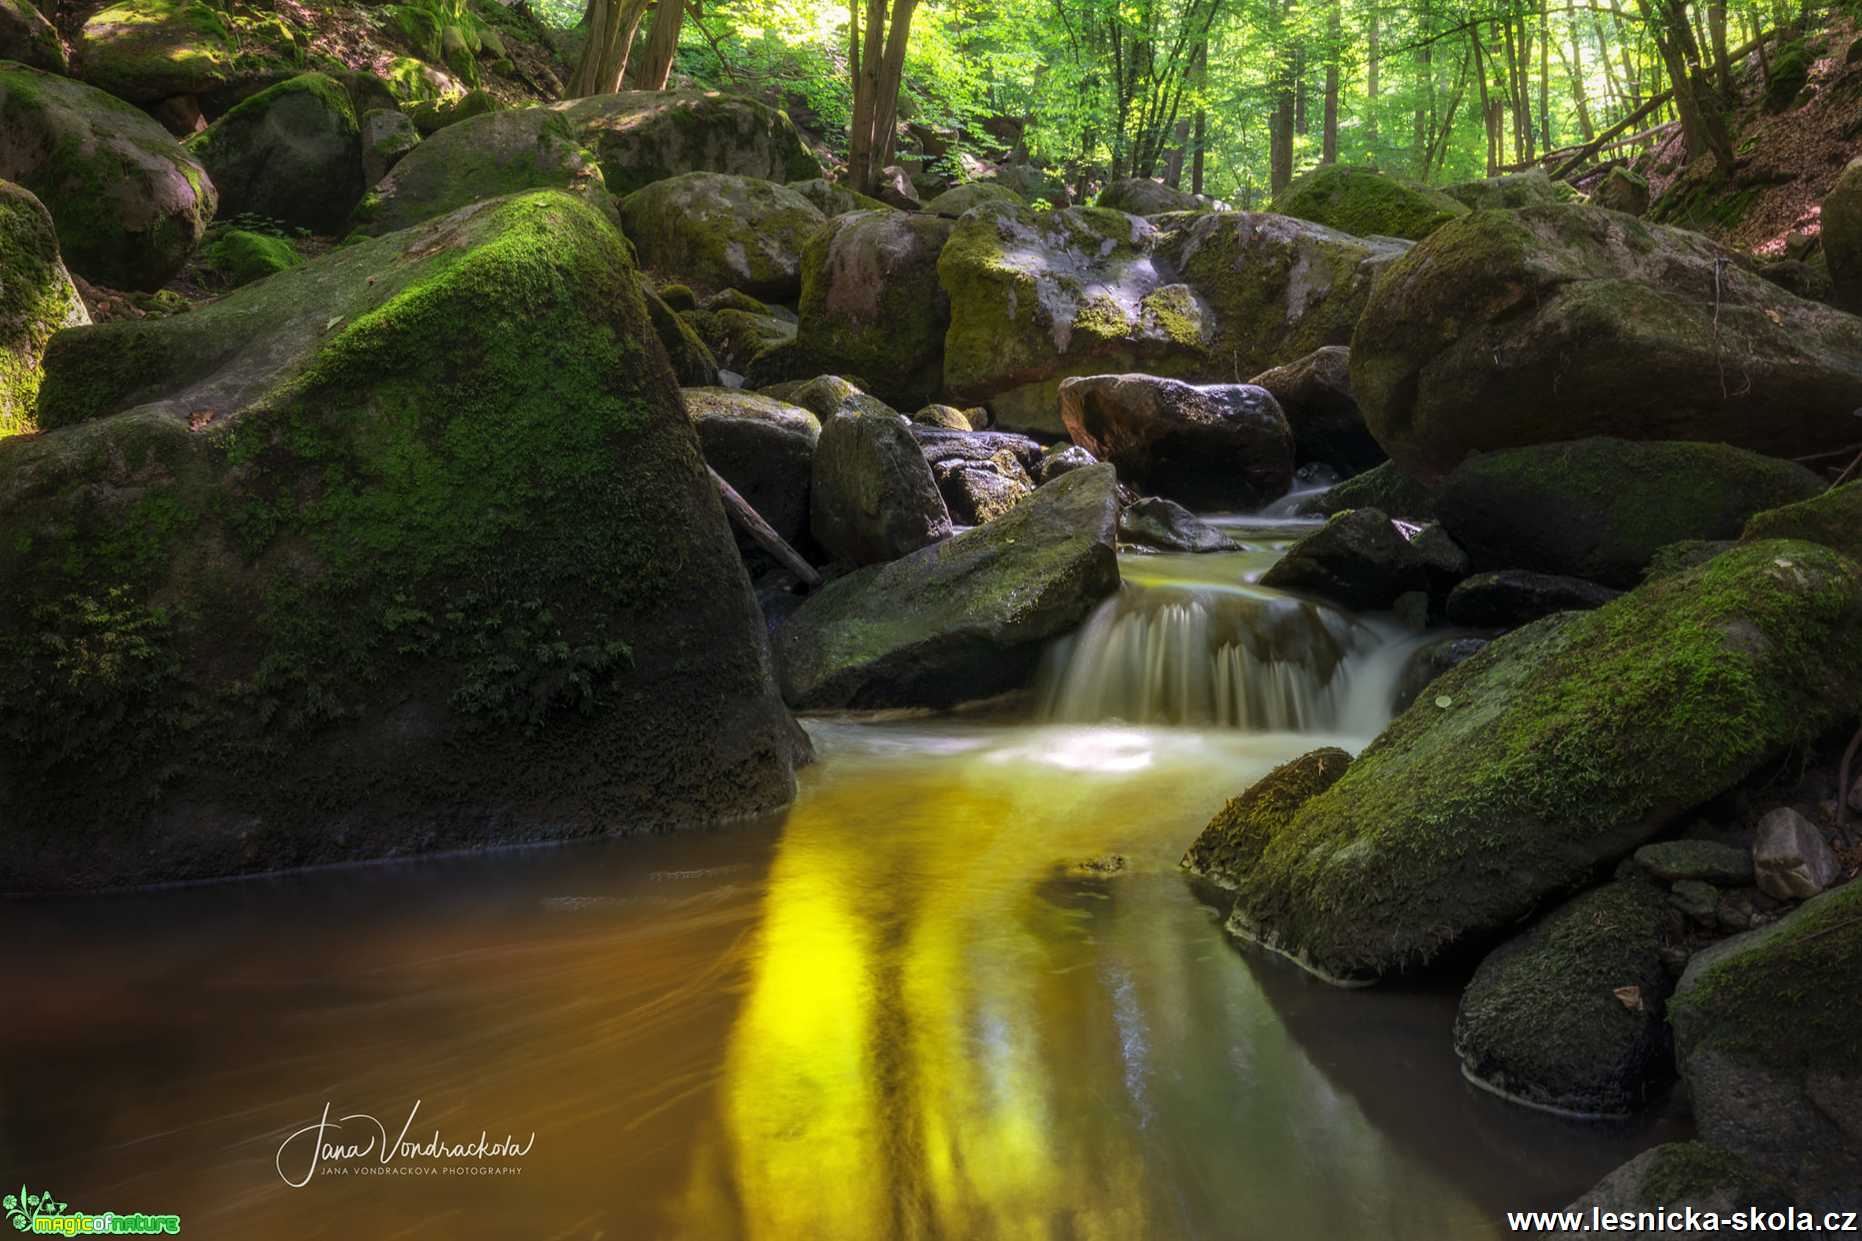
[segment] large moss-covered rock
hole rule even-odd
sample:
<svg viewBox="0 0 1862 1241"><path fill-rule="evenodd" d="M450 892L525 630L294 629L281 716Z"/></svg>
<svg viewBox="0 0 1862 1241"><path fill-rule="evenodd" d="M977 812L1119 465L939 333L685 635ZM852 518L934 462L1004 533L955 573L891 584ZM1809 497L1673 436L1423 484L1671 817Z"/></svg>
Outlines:
<svg viewBox="0 0 1862 1241"><path fill-rule="evenodd" d="M1128 370L1167 375L1205 370L1213 325L1207 304L1185 285L1168 283L1153 255L1157 228L1137 217L1095 207L1040 212L1007 204L987 204L959 219L938 261L939 278L951 304L942 375L948 394L959 403L987 402L1001 427L1059 433L1057 383L1066 376Z"/></svg>
<svg viewBox="0 0 1862 1241"><path fill-rule="evenodd" d="M929 464L906 419L868 397L848 402L825 420L814 457L810 501L810 528L816 542L835 558L858 566L891 561L951 535L950 515Z"/></svg>
<svg viewBox="0 0 1862 1241"><path fill-rule="evenodd" d="M1295 957L1325 977L1365 980L1421 966L1448 948L1480 943L1588 877L1596 867L1631 851L1689 808L1728 789L1790 744L1813 738L1850 713L1862 685L1862 566L1818 545L1778 540L1736 548L1693 570L1658 580L1596 611L1548 618L1502 638L1444 675L1365 750L1335 786L1306 804L1242 878L1234 929Z"/></svg>
<svg viewBox="0 0 1862 1241"><path fill-rule="evenodd" d="M1145 374L1114 374L1067 378L1059 388L1061 421L1075 444L1117 467L1122 482L1166 496L1194 508L1228 510L1257 507L1285 493L1293 478L1294 440L1286 419L1272 395L1265 388L1244 384L1195 385Z"/></svg>
<svg viewBox="0 0 1862 1241"><path fill-rule="evenodd" d="M220 211L229 216L252 214L318 232L337 232L358 202L364 189L360 127L350 98L343 86L322 73L306 73L274 85L243 101L185 144L206 169L220 197Z"/></svg>
<svg viewBox="0 0 1862 1241"><path fill-rule="evenodd" d="M0 61L14 61L53 73L66 73L69 68L68 56L56 30L41 12L33 0L0 0Z"/></svg>
<svg viewBox="0 0 1862 1241"><path fill-rule="evenodd" d="M237 49L225 16L201 0L118 0L99 9L84 22L78 42L83 79L114 96L137 104L150 104L173 96L201 94L228 83L235 74Z"/></svg>
<svg viewBox="0 0 1862 1241"><path fill-rule="evenodd" d="M715 354L683 315L673 310L660 294L649 288L642 289L651 323L672 364L674 372L683 388L707 388L717 386L720 380L719 367Z"/></svg>
<svg viewBox="0 0 1862 1241"><path fill-rule="evenodd" d="M1683 1232L1667 1227L1671 1212L1686 1220L1688 1210L1725 1221L1737 1216L1750 1221L1755 1208L1761 1219L1797 1205L1786 1187L1735 1154L1700 1141L1669 1142L1640 1153L1602 1179L1596 1186L1566 1207L1564 1213L1584 1224L1578 1231L1554 1233L1550 1241L1573 1241L1596 1236L1589 1223L1610 1213L1619 1223L1610 1235L1625 1241L1668 1241L1677 1236L1698 1237L1719 1231L1690 1230ZM1648 1222L1648 1228L1636 1227L1636 1219Z"/></svg>
<svg viewBox="0 0 1862 1241"><path fill-rule="evenodd" d="M1348 767L1352 755L1336 747L1322 747L1277 767L1221 808L1186 852L1180 863L1183 869L1228 890L1237 887L1239 877L1254 867L1267 844L1308 800L1331 787Z"/></svg>
<svg viewBox="0 0 1862 1241"><path fill-rule="evenodd" d="M1823 249L1839 303L1854 312L1862 312L1862 156L1849 163L1821 204L1821 232Z"/></svg>
<svg viewBox="0 0 1862 1241"><path fill-rule="evenodd" d="M23 67L0 65L0 177L19 183L35 194L52 214L64 260L73 271L91 281L117 287L154 290L172 278L197 245L216 209L217 195L202 166L145 113L88 85Z"/></svg>
<svg viewBox="0 0 1862 1241"><path fill-rule="evenodd" d="M691 171L709 171L781 183L820 177L820 166L785 113L750 99L717 93L688 91L634 91L590 97L554 106L568 118L583 141L596 151L610 191L618 197L627 195L653 182Z"/></svg>
<svg viewBox="0 0 1862 1241"><path fill-rule="evenodd" d="M1742 268L1737 257L1695 233L1645 224L1620 214L1570 205L1474 213L1445 226L1388 269L1366 306L1351 346L1352 383L1371 430L1395 462L1421 480L1436 481L1472 452L1607 434L1626 439L1719 441L1782 457L1797 457L1854 443L1854 409L1862 405L1862 320L1793 296Z"/></svg>
<svg viewBox="0 0 1862 1241"><path fill-rule="evenodd" d="M375 186L409 153L420 144L421 136L411 117L396 108L370 108L363 113L360 120L360 137L362 149L363 177L366 186Z"/></svg>
<svg viewBox="0 0 1862 1241"><path fill-rule="evenodd" d="M1592 205L1638 217L1647 213L1650 205L1650 186L1645 178L1619 165L1610 169L1592 192Z"/></svg>
<svg viewBox="0 0 1862 1241"><path fill-rule="evenodd" d="M1413 521L1426 521L1435 519L1439 491L1414 480L1392 463L1385 462L1328 489L1304 503L1301 512L1323 515L1329 515L1355 508L1376 508L1392 517Z"/></svg>
<svg viewBox="0 0 1862 1241"><path fill-rule="evenodd" d="M763 300L792 302L800 295L802 251L826 220L820 211L798 192L772 182L713 172L690 172L657 181L624 198L619 205L624 228L638 250L643 267L664 279L675 279L702 295L731 287Z"/></svg>
<svg viewBox="0 0 1862 1241"><path fill-rule="evenodd" d="M1538 445L1484 454L1466 460L1447 478L1436 508L1446 531L1469 552L1477 570L1516 568L1588 579L1616 587L1635 586L1659 548L1686 540L1727 540L1736 536L1752 514L1820 494L1826 484L1803 466L1720 444L1628 441L1594 437L1571 442Z"/></svg>
<svg viewBox="0 0 1862 1241"><path fill-rule="evenodd" d="M47 364L51 432L0 444L0 877L8 890L98 887L522 840L646 830L771 809L787 801L801 741L775 695L754 601L663 354L652 335L621 236L571 196L545 192L484 203L402 233L348 246L183 315L63 331Z"/></svg>
<svg viewBox="0 0 1862 1241"><path fill-rule="evenodd" d="M730 305L686 312L680 316L690 325L721 366L740 374L757 371L759 360L772 352L793 345L798 327L792 319L761 311Z"/></svg>
<svg viewBox="0 0 1862 1241"><path fill-rule="evenodd" d="M1377 274L1406 251L1408 243L1391 239L1360 239L1311 222L1266 213L1220 212L1197 216L1166 234L1157 247L1160 256L1215 312L1215 332L1206 345L1204 378L1230 380L1288 363L1325 346L1348 344Z"/></svg>
<svg viewBox="0 0 1862 1241"><path fill-rule="evenodd" d="M1834 548L1862 562L1862 480L1820 493L1801 502L1755 514L1741 533L1741 540L1750 541L1777 538L1803 539Z"/></svg>
<svg viewBox="0 0 1862 1241"><path fill-rule="evenodd" d="M1108 183L1100 192L1095 202L1097 206L1145 216L1182 211L1197 211L1209 209L1209 204L1194 194L1149 178L1126 178Z"/></svg>
<svg viewBox="0 0 1862 1241"><path fill-rule="evenodd" d="M36 429L35 411L41 378L41 358L52 334L64 327L89 324L89 317L60 258L52 220L45 208L28 190L0 180L0 438Z"/></svg>
<svg viewBox="0 0 1862 1241"><path fill-rule="evenodd" d="M950 320L950 304L939 282L938 259L954 227L949 220L886 209L839 214L812 235L803 252L799 327L794 349L775 366L759 367L750 378L759 383L838 372L872 377L874 395L900 408L917 408L936 397L941 386L944 341Z"/></svg>
<svg viewBox="0 0 1862 1241"><path fill-rule="evenodd" d="M776 655L784 697L799 709L942 706L1015 688L1031 675L1048 640L1072 629L1119 582L1115 547L1116 481L1111 467L1096 464L1056 478L997 520L887 564L870 567L833 581L803 605L775 636Z"/></svg>
<svg viewBox="0 0 1862 1241"><path fill-rule="evenodd" d="M819 420L809 411L771 397L737 389L712 387L684 389L685 407L697 428L705 459L792 547L803 543L808 532L810 490L815 448L822 432ZM739 536L740 546L748 546L747 536Z"/></svg>
<svg viewBox="0 0 1862 1241"><path fill-rule="evenodd" d="M1582 196L1564 181L1554 182L1544 171L1535 169L1524 173L1492 177L1443 187L1440 192L1472 210L1491 209L1518 209L1524 207L1579 200Z"/></svg>
<svg viewBox="0 0 1862 1241"><path fill-rule="evenodd" d="M1274 200L1274 212L1317 223L1359 237L1392 237L1419 241L1452 219L1468 213L1467 206L1446 194L1373 168L1332 164L1322 165L1293 180Z"/></svg>
<svg viewBox="0 0 1862 1241"><path fill-rule="evenodd" d="M1862 1209L1862 1030L1855 1019L1862 1002L1862 883L1853 882L1813 899L1776 924L1735 937L1694 956L1680 982L1671 1005L1678 1066L1691 1088L1701 1138L1743 1156L1763 1171L1788 1181L1800 1202L1815 1207Z"/></svg>
<svg viewBox="0 0 1862 1241"><path fill-rule="evenodd" d="M1453 1038L1465 1074L1476 1083L1519 1102L1552 1111L1587 1116L1628 1114L1643 1105L1671 1078L1668 1033L1662 1009L1671 984L1660 953L1668 905L1665 891L1639 878L1609 883L1568 901L1485 957L1461 998Z"/></svg>
<svg viewBox="0 0 1862 1241"><path fill-rule="evenodd" d="M540 107L492 111L447 126L417 144L371 189L356 210L356 228L374 234L399 230L483 199L531 189L554 188L584 195L595 205L611 211L601 168L594 154L560 110Z"/></svg>

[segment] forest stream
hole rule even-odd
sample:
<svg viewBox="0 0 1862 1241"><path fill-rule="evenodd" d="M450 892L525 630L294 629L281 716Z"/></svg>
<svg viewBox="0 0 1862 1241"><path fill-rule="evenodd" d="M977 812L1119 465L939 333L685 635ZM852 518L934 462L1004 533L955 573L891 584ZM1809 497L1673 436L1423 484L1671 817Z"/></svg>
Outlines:
<svg viewBox="0 0 1862 1241"><path fill-rule="evenodd" d="M390 1237L975 1238L1473 1238L1505 1235L1504 1211L1559 1207L1640 1149L1690 1132L1668 1108L1611 1124L1575 1122L1512 1105L1463 1082L1449 1039L1455 984L1334 990L1261 951L1235 951L1176 863L1216 807L1278 764L1326 742L1357 750L1384 726L1404 663L1420 641L1385 617L1355 617L1249 584L1310 521L1222 522L1238 550L1206 556L1123 556L1123 586L1077 634L1051 647L1035 694L990 712L806 720L817 754L794 808L774 820L714 831L339 868L240 882L0 907L0 939L24 944L38 968L0 1038L0 1163L38 1185L78 1184L99 1200L177 1212L205 1236L284 1237ZM534 1137L523 1155L450 1174L419 1160L312 1162L297 1132L329 1115L365 1114L417 1138Z"/></svg>

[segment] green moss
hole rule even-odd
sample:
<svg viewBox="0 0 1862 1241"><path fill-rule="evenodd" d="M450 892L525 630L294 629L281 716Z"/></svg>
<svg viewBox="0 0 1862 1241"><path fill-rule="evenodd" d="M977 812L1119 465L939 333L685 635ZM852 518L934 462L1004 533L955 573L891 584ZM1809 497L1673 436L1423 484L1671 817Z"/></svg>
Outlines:
<svg viewBox="0 0 1862 1241"><path fill-rule="evenodd" d="M41 383L41 361L47 344L58 329L83 319L82 306L60 262L53 222L48 212L28 191L0 181L0 438L37 429L36 407Z"/></svg>
<svg viewBox="0 0 1862 1241"><path fill-rule="evenodd" d="M1838 550L1854 559L1862 560L1862 481L1849 483L1797 503L1755 514L1747 523L1741 535L1742 541L1784 538L1809 540Z"/></svg>
<svg viewBox="0 0 1862 1241"><path fill-rule="evenodd" d="M1862 1055L1862 1029L1855 1020L1855 962L1862 957L1862 884L1851 883L1813 899L1779 924L1728 942L1691 972L1671 1005L1681 1063L1701 1051L1757 1057L1775 1072L1822 1068L1839 1072ZM1779 1037L1779 1015L1789 1013L1790 1037Z"/></svg>
<svg viewBox="0 0 1862 1241"><path fill-rule="evenodd" d="M1182 868L1227 888L1235 886L1238 878L1254 865L1270 841L1308 800L1330 787L1343 774L1352 757L1344 750L1326 746L1279 766L1219 810L1180 861Z"/></svg>
<svg viewBox="0 0 1862 1241"><path fill-rule="evenodd" d="M230 287L238 287L301 264L304 260L290 241L278 236L238 229L228 229L212 236L202 248L201 257L204 265L221 275Z"/></svg>
<svg viewBox="0 0 1862 1241"><path fill-rule="evenodd" d="M1783 1205L1792 1201L1786 1188L1762 1174L1738 1155L1700 1141L1672 1143L1657 1148L1642 1184L1641 1202L1670 1209L1679 1204L1697 1202L1730 1193L1738 1203L1761 1199Z"/></svg>
<svg viewBox="0 0 1862 1241"><path fill-rule="evenodd" d="M82 42L87 79L113 95L133 102L150 103L176 95L201 93L230 79L237 61L233 37L224 16L199 0L124 0L96 11L84 24Z"/></svg>
<svg viewBox="0 0 1862 1241"><path fill-rule="evenodd" d="M1380 236L1420 240L1450 220L1467 213L1467 207L1447 195L1373 169L1338 165L1323 165L1296 179L1274 199L1275 212L1319 223L1359 237Z"/></svg>
<svg viewBox="0 0 1862 1241"><path fill-rule="evenodd" d="M1396 719L1332 788L1307 804L1244 879L1236 912L1255 933L1339 976L1372 976L1425 963L1452 943L1512 924L1545 897L1579 883L1591 866L1627 852L1673 816L1735 784L1783 748L1810 740L1849 710L1862 680L1862 566L1811 543L1765 542L1734 549L1698 569L1650 584L1593 612L1548 618L1500 639L1435 682L1431 694Z"/></svg>
<svg viewBox="0 0 1862 1241"><path fill-rule="evenodd" d="M1809 49L1801 42L1792 42L1777 52L1771 59L1764 97L1764 105L1767 112L1778 113L1787 110L1797 98L1807 82L1814 58Z"/></svg>
<svg viewBox="0 0 1862 1241"><path fill-rule="evenodd" d="M1414 520L1430 520L1435 517L1439 491L1415 481L1391 463L1385 462L1330 488L1313 503L1313 510L1326 516L1356 508L1376 509L1392 516Z"/></svg>

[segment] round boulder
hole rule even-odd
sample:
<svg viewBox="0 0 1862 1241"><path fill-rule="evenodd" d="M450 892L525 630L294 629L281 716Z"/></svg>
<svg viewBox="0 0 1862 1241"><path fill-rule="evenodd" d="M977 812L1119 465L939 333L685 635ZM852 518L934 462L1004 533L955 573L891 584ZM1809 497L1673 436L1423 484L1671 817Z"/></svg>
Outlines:
<svg viewBox="0 0 1862 1241"><path fill-rule="evenodd" d="M824 424L813 459L810 528L816 541L834 558L860 566L891 561L927 545L951 536L951 517L929 465L906 420L894 413L854 408L832 415Z"/></svg>
<svg viewBox="0 0 1862 1241"><path fill-rule="evenodd" d="M733 288L763 300L794 301L800 293L802 250L826 219L810 200L780 184L721 173L690 172L656 182L628 196L619 204L624 228L638 250L643 268L665 279L677 279L701 293Z"/></svg>
<svg viewBox="0 0 1862 1241"><path fill-rule="evenodd" d="M340 230L364 191L360 127L350 97L341 85L322 73L306 73L274 85L240 103L185 144L207 170L219 192L221 210L229 216L253 214L325 234Z"/></svg>

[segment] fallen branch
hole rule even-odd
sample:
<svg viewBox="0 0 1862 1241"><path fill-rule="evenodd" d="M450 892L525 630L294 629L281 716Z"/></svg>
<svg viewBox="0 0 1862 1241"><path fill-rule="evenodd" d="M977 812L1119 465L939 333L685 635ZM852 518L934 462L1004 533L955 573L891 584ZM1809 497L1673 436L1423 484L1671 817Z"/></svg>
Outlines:
<svg viewBox="0 0 1862 1241"><path fill-rule="evenodd" d="M811 590L818 588L822 580L818 572L786 542L716 470L708 466L709 471L728 512L740 527L762 548L793 573Z"/></svg>
<svg viewBox="0 0 1862 1241"><path fill-rule="evenodd" d="M1837 798L1836 831L1839 840L1845 849L1852 845L1847 829L1848 801L1852 787L1851 776L1853 766L1858 750L1862 748L1862 726L1859 726L1846 749L1839 767Z"/></svg>

